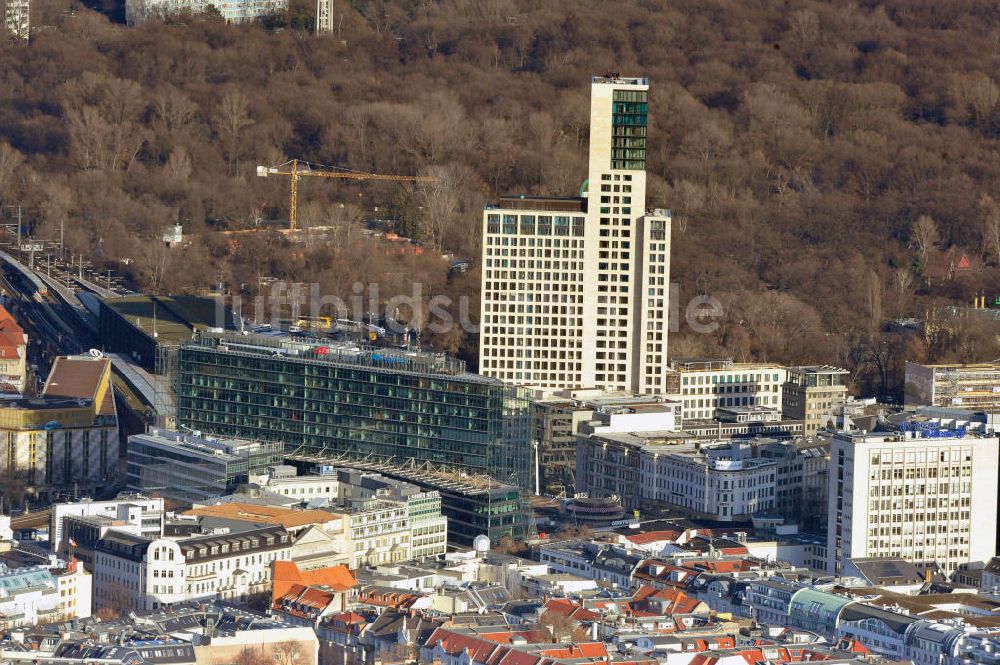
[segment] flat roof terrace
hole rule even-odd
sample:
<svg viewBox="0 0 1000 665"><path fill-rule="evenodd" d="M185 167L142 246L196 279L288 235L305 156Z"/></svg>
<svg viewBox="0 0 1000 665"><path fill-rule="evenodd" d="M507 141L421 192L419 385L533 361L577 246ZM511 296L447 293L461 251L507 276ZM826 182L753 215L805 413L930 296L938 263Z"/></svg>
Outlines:
<svg viewBox="0 0 1000 665"><path fill-rule="evenodd" d="M501 196L497 204L488 207L506 210L541 211L578 213L582 214L587 212L587 199L582 197L559 197L512 195Z"/></svg>

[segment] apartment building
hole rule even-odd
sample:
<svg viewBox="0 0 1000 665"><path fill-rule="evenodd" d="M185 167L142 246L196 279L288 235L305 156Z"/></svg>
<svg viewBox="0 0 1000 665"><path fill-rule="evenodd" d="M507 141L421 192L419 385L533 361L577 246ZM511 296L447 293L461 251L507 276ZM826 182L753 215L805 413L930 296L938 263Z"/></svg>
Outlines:
<svg viewBox="0 0 1000 665"><path fill-rule="evenodd" d="M784 417L804 421L804 435L811 436L823 429L834 406L847 400L847 388L844 383L849 373L846 369L823 365L792 367L787 369L787 379L782 390L782 409Z"/></svg>
<svg viewBox="0 0 1000 665"><path fill-rule="evenodd" d="M126 14L126 21L129 26L140 26L152 20L160 20L181 12L204 13L211 7L218 11L224 20L229 23L244 23L287 10L288 0L131 0L127 0L125 4Z"/></svg>
<svg viewBox="0 0 1000 665"><path fill-rule="evenodd" d="M735 363L730 359L675 359L671 363L672 384L678 392L683 408L684 419L708 419L716 417L716 410L723 407L765 407L771 409L780 409L782 404L782 388L788 376L785 367L771 363Z"/></svg>
<svg viewBox="0 0 1000 665"><path fill-rule="evenodd" d="M517 385L554 390L587 387L644 394L665 393L668 331L671 217L668 210L646 210L646 164L648 80L611 74L592 78L591 97L589 176L579 198L508 196L483 211L483 232L480 372Z"/></svg>
<svg viewBox="0 0 1000 665"><path fill-rule="evenodd" d="M829 571L840 574L847 559L875 557L899 557L922 567L938 567L947 574L954 573L963 563L988 561L995 553L997 505L998 438L969 435L964 429L948 430L923 427L915 423L902 423L898 432L838 433L831 440L829 480L828 517Z"/></svg>

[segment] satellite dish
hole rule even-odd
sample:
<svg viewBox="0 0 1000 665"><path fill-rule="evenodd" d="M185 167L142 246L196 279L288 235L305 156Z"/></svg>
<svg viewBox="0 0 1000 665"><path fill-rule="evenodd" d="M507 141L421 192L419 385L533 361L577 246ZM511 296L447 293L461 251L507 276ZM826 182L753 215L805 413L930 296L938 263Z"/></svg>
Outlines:
<svg viewBox="0 0 1000 665"><path fill-rule="evenodd" d="M490 538L484 534L476 536L473 542L473 549L478 554L484 554L490 550L491 545Z"/></svg>
<svg viewBox="0 0 1000 665"><path fill-rule="evenodd" d="M104 356L103 352L98 349L94 348L93 348L89 350L89 355L94 358L103 358Z"/></svg>

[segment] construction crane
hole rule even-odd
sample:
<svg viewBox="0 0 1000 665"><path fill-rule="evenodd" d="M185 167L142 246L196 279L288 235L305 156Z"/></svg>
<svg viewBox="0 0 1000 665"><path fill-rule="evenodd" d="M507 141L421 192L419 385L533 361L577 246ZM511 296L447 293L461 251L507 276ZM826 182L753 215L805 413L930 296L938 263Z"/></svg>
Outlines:
<svg viewBox="0 0 1000 665"><path fill-rule="evenodd" d="M328 167L315 168L308 162L293 159L285 163L271 167L258 165L256 170L258 177L266 177L274 175L290 177L290 200L289 221L291 230L297 230L297 211L298 181L303 177L313 177L358 180L372 180L410 182L436 182L437 178L430 176L413 176L378 174Z"/></svg>

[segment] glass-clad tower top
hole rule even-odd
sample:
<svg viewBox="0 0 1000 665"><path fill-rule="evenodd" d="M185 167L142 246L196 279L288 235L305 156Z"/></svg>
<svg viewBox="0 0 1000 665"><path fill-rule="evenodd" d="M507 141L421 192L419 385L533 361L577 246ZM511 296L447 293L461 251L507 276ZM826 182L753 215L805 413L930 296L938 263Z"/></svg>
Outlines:
<svg viewBox="0 0 1000 665"><path fill-rule="evenodd" d="M178 351L177 418L181 425L219 436L283 442L288 453L348 455L386 462L404 463L410 460L470 473L483 474L527 488L531 487L530 404L527 392L496 380L466 372L463 362L438 354L365 348L343 344L321 344L267 336L207 333Z"/></svg>

